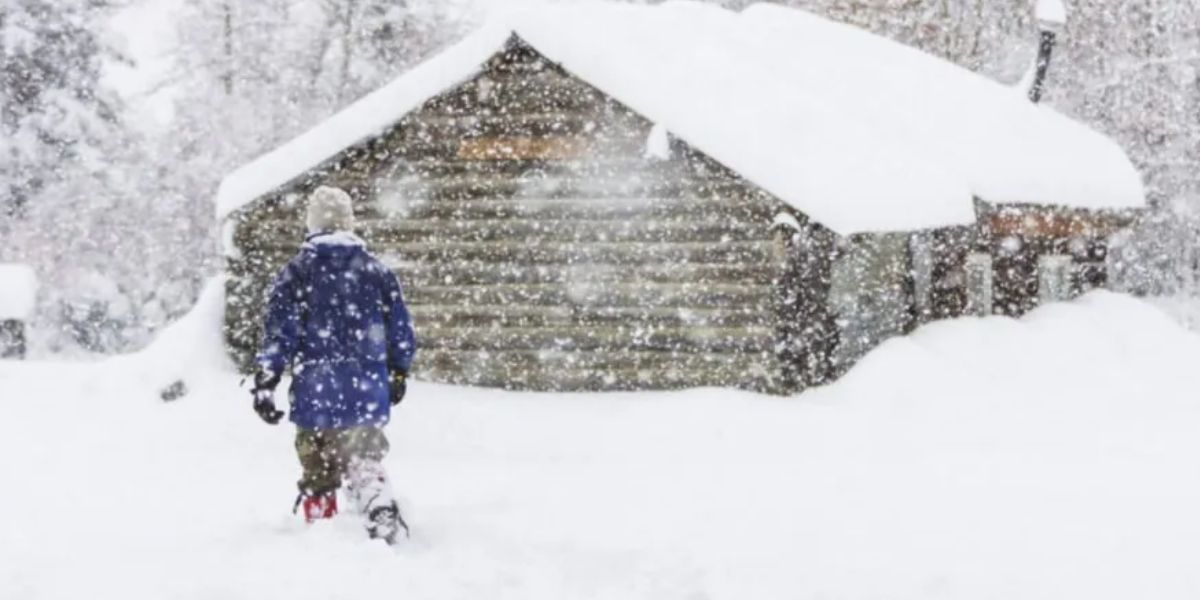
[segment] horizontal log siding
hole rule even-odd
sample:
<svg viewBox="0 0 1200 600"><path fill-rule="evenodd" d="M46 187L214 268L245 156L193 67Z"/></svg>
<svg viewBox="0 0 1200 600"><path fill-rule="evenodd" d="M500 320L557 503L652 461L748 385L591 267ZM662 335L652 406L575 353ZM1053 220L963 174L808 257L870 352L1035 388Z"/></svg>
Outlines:
<svg viewBox="0 0 1200 600"><path fill-rule="evenodd" d="M776 317L772 307L781 262L779 244L769 227L780 203L676 141L673 158L662 162L642 157L650 123L519 45L493 60L485 74L426 104L389 131L239 215L234 241L240 255L229 260L230 288L227 329L230 345L244 363L255 344L266 290L273 275L296 250L303 233L300 197L320 182L340 185L354 192L360 233L378 256L401 276L422 347L415 366L419 377L436 381L537 390L608 390L669 388L705 385L777 390L781 371L775 361ZM491 137L521 139L572 138L584 154L551 160L534 156L485 161L458 153L461 141Z"/></svg>

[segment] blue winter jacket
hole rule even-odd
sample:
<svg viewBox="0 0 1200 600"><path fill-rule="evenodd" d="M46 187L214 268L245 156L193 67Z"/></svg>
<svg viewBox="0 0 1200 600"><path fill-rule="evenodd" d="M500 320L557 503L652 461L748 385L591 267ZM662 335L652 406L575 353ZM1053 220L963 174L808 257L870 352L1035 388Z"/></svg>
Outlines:
<svg viewBox="0 0 1200 600"><path fill-rule="evenodd" d="M389 370L408 371L415 352L415 335L396 275L367 253L364 242L348 232L310 234L299 253L279 272L270 294L262 348L257 358L260 368L279 375L292 366L291 421L303 429L324 429L386 424L390 416Z"/></svg>

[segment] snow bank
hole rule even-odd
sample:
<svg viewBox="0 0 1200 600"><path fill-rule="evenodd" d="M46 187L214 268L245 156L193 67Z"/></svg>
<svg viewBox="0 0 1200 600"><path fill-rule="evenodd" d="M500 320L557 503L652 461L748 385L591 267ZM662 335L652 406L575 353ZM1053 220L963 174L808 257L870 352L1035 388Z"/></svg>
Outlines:
<svg viewBox="0 0 1200 600"><path fill-rule="evenodd" d="M30 266L18 264L0 264L0 320L14 319L27 320L32 316L36 306L37 288L38 287L36 274Z"/></svg>
<svg viewBox="0 0 1200 600"><path fill-rule="evenodd" d="M224 298L224 277L214 277L206 283L194 307L182 318L164 328L150 345L139 352L108 360L114 378L120 380L129 378L158 392L180 380L188 389L213 377L235 372L226 352L223 338Z"/></svg>
<svg viewBox="0 0 1200 600"><path fill-rule="evenodd" d="M1145 298L1145 301L1149 302L1156 306L1172 317L1177 323L1195 333L1200 333L1200 298L1195 297L1188 293L1177 293L1173 294Z"/></svg>
<svg viewBox="0 0 1200 600"><path fill-rule="evenodd" d="M837 385L820 393L835 393L840 398L864 399L873 410L898 400L932 406L941 401L975 412L992 400L1002 404L996 407L1028 418L1041 402L1047 407L1092 411L1108 406L1119 406L1136 413L1178 393L1176 372L1188 371L1200 355L1200 339L1161 309L1128 296L1098 290L1070 304L1054 303L1039 308L1020 320L1001 317L967 318L931 324L906 337L892 338L870 353ZM956 394L936 394L942 389ZM882 391L880 381L890 382ZM1046 398L1061 391L1062 397ZM1194 406L1200 411L1200 398Z"/></svg>
<svg viewBox="0 0 1200 600"><path fill-rule="evenodd" d="M414 383L388 432L394 447L388 463L416 537L398 552L364 541L352 514L309 528L289 514L297 471L289 427L268 427L255 418L234 374L213 372L202 391L167 406L147 399L146 364L0 363L0 480L20 492L0 495L0 512L8 516L0 542L0 598L205 598L298 600L365 597L538 599L965 598L1192 600L1200 590L1200 512L1200 459L1199 340L1152 307L1126 297L1095 293L1074 304L1047 306L1018 321L999 317L939 323L879 347L840 383L788 400L720 390L644 394L538 395ZM105 376L121 386L96 385Z"/></svg>
<svg viewBox="0 0 1200 600"><path fill-rule="evenodd" d="M218 191L217 210L219 219L336 155L341 149L375 135L429 98L474 74L513 32L557 63L837 232L902 230L972 222L974 196L996 203L1044 203L1086 208L1142 207L1144 195L1140 176L1116 143L1057 113L1014 96L1007 87L920 51L793 9L758 4L738 13L698 3L673 2L652 6L579 1L509 11L472 36L293 141L231 174Z"/></svg>

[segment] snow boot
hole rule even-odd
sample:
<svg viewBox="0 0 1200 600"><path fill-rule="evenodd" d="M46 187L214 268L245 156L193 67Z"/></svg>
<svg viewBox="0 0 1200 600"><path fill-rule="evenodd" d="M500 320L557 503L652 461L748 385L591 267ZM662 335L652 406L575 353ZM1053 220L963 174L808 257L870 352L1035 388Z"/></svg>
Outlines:
<svg viewBox="0 0 1200 600"><path fill-rule="evenodd" d="M400 514L397 503L393 501L388 504L374 507L368 514L367 523L367 529L370 539L382 539L390 545L395 545L399 540L402 533L405 538L409 537L409 528Z"/></svg>
<svg viewBox="0 0 1200 600"><path fill-rule="evenodd" d="M296 502L296 507L300 508L307 524L320 519L329 519L336 515L338 511L336 491L319 494L312 494L301 492Z"/></svg>
<svg viewBox="0 0 1200 600"><path fill-rule="evenodd" d="M347 496L363 516L368 534L373 539L382 539L391 544L398 542L401 536L409 537L409 529L400 512L387 479L386 473L380 463L374 460L354 458L348 468L346 487Z"/></svg>

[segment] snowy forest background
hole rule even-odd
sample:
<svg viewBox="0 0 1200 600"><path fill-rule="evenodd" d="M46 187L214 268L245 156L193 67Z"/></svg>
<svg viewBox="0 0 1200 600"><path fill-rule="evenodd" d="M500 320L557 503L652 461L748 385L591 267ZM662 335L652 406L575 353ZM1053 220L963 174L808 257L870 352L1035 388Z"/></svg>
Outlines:
<svg viewBox="0 0 1200 600"><path fill-rule="evenodd" d="M155 330L190 308L203 280L219 267L212 199L222 176L238 165L296 135L460 37L484 20L490 4L482 0L0 0L0 157L0 262L27 262L36 268L42 281L35 344L42 352L112 352L142 346ZM1179 256L1192 256L1200 197L1200 0L1070 0L1068 22L1052 63L1045 103L1118 139L1142 170L1156 211L1142 245L1147 272L1155 275L1154 291L1171 292L1181 283ZM791 0L781 2L866 28L946 58L1002 82L1016 83L1028 69L1036 52L1036 26L1032 0ZM726 0L718 3L738 9L749 2Z"/></svg>

